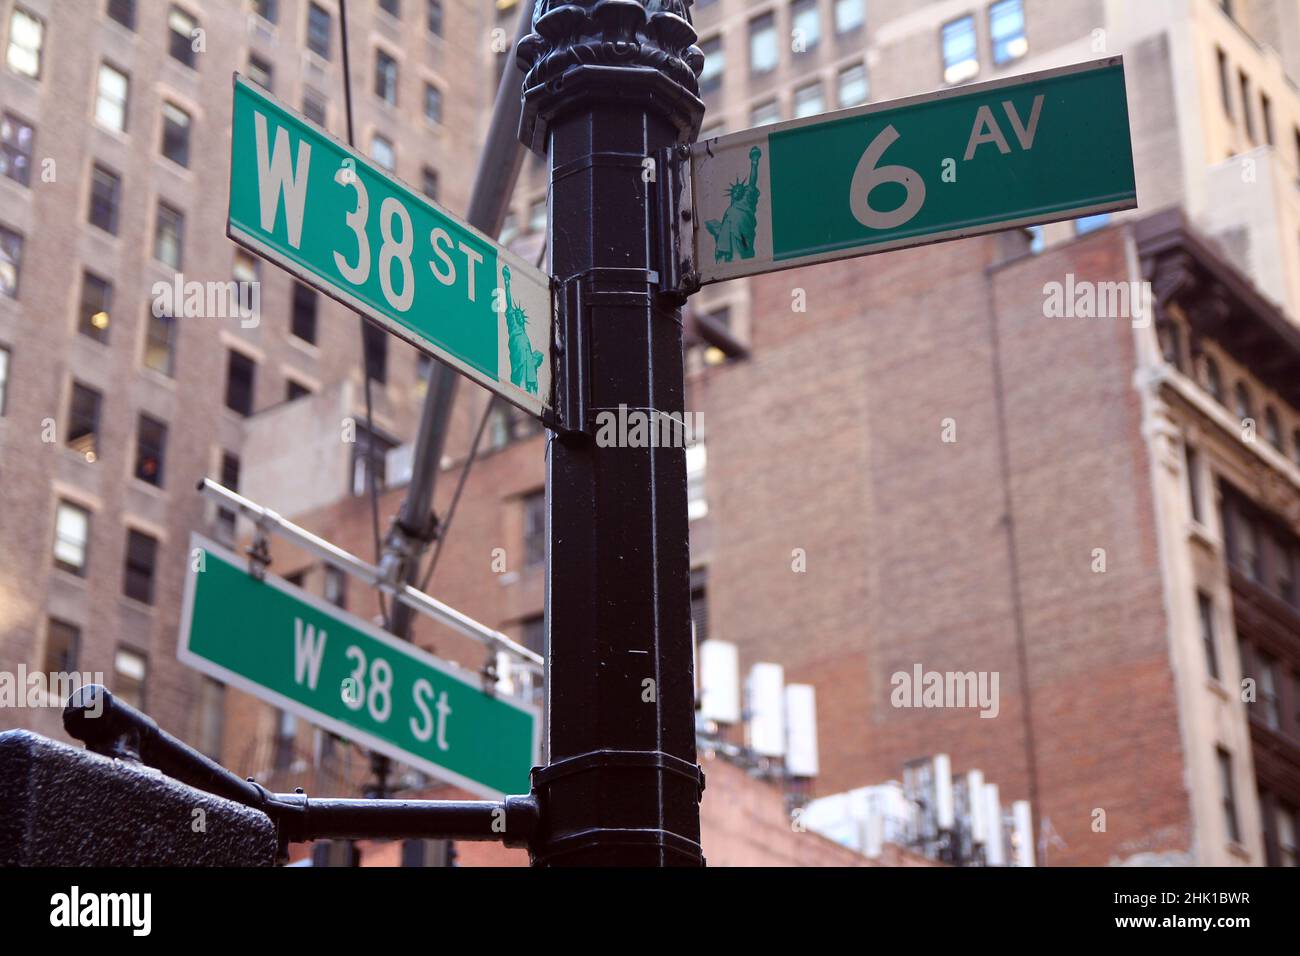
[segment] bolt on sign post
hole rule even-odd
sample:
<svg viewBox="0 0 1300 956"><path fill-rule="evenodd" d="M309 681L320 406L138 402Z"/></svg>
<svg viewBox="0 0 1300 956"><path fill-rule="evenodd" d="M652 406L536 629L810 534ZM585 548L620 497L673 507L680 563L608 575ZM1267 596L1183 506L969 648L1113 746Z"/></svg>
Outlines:
<svg viewBox="0 0 1300 956"><path fill-rule="evenodd" d="M1137 206L1122 57L1106 59L840 111L748 130L695 144L691 153L695 263L702 283Z"/></svg>
<svg viewBox="0 0 1300 956"><path fill-rule="evenodd" d="M237 74L234 83L228 236L530 413L544 418L550 406L551 301L548 276L432 202Z"/></svg>
<svg viewBox="0 0 1300 956"><path fill-rule="evenodd" d="M512 698L485 692L482 676L463 671L268 573L262 581L250 574L248 562L202 536L193 535L177 653L182 662L329 731L486 798L527 792L529 771L537 761L541 719L536 710Z"/></svg>

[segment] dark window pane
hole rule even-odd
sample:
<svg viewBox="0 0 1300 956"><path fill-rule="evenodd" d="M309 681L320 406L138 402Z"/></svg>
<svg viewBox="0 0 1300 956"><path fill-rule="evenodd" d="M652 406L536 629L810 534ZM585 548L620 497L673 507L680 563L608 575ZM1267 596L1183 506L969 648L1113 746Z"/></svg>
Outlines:
<svg viewBox="0 0 1300 956"><path fill-rule="evenodd" d="M162 152L164 156L182 166L188 166L190 135L190 115L184 110L170 103L163 103L163 131Z"/></svg>
<svg viewBox="0 0 1300 956"><path fill-rule="evenodd" d="M254 0L254 11L265 20L271 23L276 23L278 16L278 0Z"/></svg>
<svg viewBox="0 0 1300 956"><path fill-rule="evenodd" d="M168 18L169 40L169 52L171 57L193 69L196 58L194 47L197 23L191 15L177 7L171 7Z"/></svg>
<svg viewBox="0 0 1300 956"><path fill-rule="evenodd" d="M309 343L315 343L317 332L318 294L308 286L295 282L293 290L291 324L291 331L293 335Z"/></svg>
<svg viewBox="0 0 1300 956"><path fill-rule="evenodd" d="M0 226L0 293L11 298L17 298L23 244L23 237L15 231Z"/></svg>
<svg viewBox="0 0 1300 956"><path fill-rule="evenodd" d="M544 564L546 547L545 508L545 493L539 492L526 496L523 500L523 527L524 567L532 567Z"/></svg>
<svg viewBox="0 0 1300 956"><path fill-rule="evenodd" d="M135 0L108 0L107 10L109 17L129 29L134 29L135 23Z"/></svg>
<svg viewBox="0 0 1300 956"><path fill-rule="evenodd" d="M387 359L388 349L388 334L383 330L367 322L363 326L363 335L364 357L366 374L373 380L379 383L386 382Z"/></svg>
<svg viewBox="0 0 1300 956"><path fill-rule="evenodd" d="M255 375L255 362L244 354L231 349L228 354L228 364L225 403L227 407L244 416L251 415L253 411Z"/></svg>
<svg viewBox="0 0 1300 956"><path fill-rule="evenodd" d="M7 112L0 120L0 175L4 175L24 186L29 186L34 142L33 127Z"/></svg>
<svg viewBox="0 0 1300 956"><path fill-rule="evenodd" d="M390 104L395 104L397 99L397 63L393 58L382 50L376 50L375 73L375 94Z"/></svg>
<svg viewBox="0 0 1300 956"><path fill-rule="evenodd" d="M325 59L331 59L331 41L332 31L330 13L313 2L308 9L307 34L307 45L310 50Z"/></svg>
<svg viewBox="0 0 1300 956"><path fill-rule="evenodd" d="M168 314L154 315L152 309L148 315L144 359L144 366L169 377L174 377L176 338L176 319Z"/></svg>
<svg viewBox="0 0 1300 956"><path fill-rule="evenodd" d="M426 24L429 32L436 35L442 35L444 27L444 13L442 0L427 0L427 11Z"/></svg>
<svg viewBox="0 0 1300 956"><path fill-rule="evenodd" d="M442 92L432 84L425 84L425 99L424 110L426 118L435 123L442 123Z"/></svg>
<svg viewBox="0 0 1300 956"><path fill-rule="evenodd" d="M108 281L88 272L83 273L81 298L78 317L78 332L102 343L107 343L109 330L112 299L112 286Z"/></svg>
<svg viewBox="0 0 1300 956"><path fill-rule="evenodd" d="M92 176L89 222L111 234L117 234L118 212L120 200L120 176L101 166L95 165Z"/></svg>
<svg viewBox="0 0 1300 956"><path fill-rule="evenodd" d="M74 382L72 389L66 445L92 462L97 459L97 444L101 402L101 395L97 390Z"/></svg>
<svg viewBox="0 0 1300 956"><path fill-rule="evenodd" d="M76 671L77 662L81 640L81 633L79 628L67 622L52 618L48 622L44 659L44 668L47 674L61 673L66 674Z"/></svg>
<svg viewBox="0 0 1300 956"><path fill-rule="evenodd" d="M154 574L156 559L157 541L152 536L130 528L127 537L124 582L124 592L126 596L147 604L153 604Z"/></svg>
<svg viewBox="0 0 1300 956"><path fill-rule="evenodd" d="M183 214L167 204L160 202L158 206L154 242L154 257L161 262L175 269L180 269L182 260L184 219Z"/></svg>
<svg viewBox="0 0 1300 956"><path fill-rule="evenodd" d="M312 394L311 389L304 385L292 379L287 379L286 384L286 401L293 401L304 396L308 396Z"/></svg>
<svg viewBox="0 0 1300 956"><path fill-rule="evenodd" d="M437 171L429 167L424 167L423 171L422 186L422 190L425 196L431 200L437 201L439 190L439 177Z"/></svg>
<svg viewBox="0 0 1300 956"><path fill-rule="evenodd" d="M249 58L249 79L269 92L273 90L273 68L270 63L261 58L254 55Z"/></svg>
<svg viewBox="0 0 1300 956"><path fill-rule="evenodd" d="M238 491L239 483L240 461L237 455L229 452L223 452L220 469L219 482L222 486L232 491ZM236 527L236 515L234 511L224 507L218 507L217 520L218 525L226 534L229 539L233 539Z"/></svg>
<svg viewBox="0 0 1300 956"><path fill-rule="evenodd" d="M304 91L303 104L303 113L310 121L323 128L327 125L326 108L324 99L313 91Z"/></svg>
<svg viewBox="0 0 1300 956"><path fill-rule="evenodd" d="M394 17L400 17L401 13L400 8L400 0L378 0L380 8Z"/></svg>
<svg viewBox="0 0 1300 956"><path fill-rule="evenodd" d="M141 414L138 421L135 472L136 478L158 487L163 486L167 428L165 424L149 416Z"/></svg>

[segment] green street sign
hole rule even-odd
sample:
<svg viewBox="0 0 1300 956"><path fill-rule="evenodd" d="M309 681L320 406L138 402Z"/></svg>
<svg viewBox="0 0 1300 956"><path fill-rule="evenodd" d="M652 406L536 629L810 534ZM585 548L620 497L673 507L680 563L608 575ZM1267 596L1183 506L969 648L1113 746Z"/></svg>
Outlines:
<svg viewBox="0 0 1300 956"><path fill-rule="evenodd" d="M199 535L192 536L177 656L184 663L334 733L487 798L528 792L530 769L538 762L540 719L537 710L508 697L484 693L481 677L448 664L269 573L261 582L249 574L247 561Z"/></svg>
<svg viewBox="0 0 1300 956"><path fill-rule="evenodd" d="M696 143L691 152L695 262L702 283L1137 206L1122 57L1112 58L896 100L748 130Z"/></svg>
<svg viewBox="0 0 1300 956"><path fill-rule="evenodd" d="M550 406L552 312L549 277L404 184L237 74L234 82L228 236L284 268L308 284L346 304L421 349L540 418Z"/></svg>

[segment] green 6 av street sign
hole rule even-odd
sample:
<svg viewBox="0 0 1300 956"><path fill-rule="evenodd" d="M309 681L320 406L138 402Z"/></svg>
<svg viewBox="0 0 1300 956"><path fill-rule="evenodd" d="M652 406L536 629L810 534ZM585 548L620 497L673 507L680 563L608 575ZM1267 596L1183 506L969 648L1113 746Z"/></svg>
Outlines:
<svg viewBox="0 0 1300 956"><path fill-rule="evenodd" d="M550 401L551 296L547 276L374 165L371 161L300 117L238 75L234 87L228 232L230 237L535 415L542 416Z"/></svg>
<svg viewBox="0 0 1300 956"><path fill-rule="evenodd" d="M192 536L178 650L180 661L350 740L488 798L529 791L529 770L537 763L540 723L538 712L512 698L484 693L481 678L437 659L271 574L260 581L249 574L247 562L199 535Z"/></svg>
<svg viewBox="0 0 1300 956"><path fill-rule="evenodd" d="M746 131L697 143L691 153L695 234L694 260L702 283L1136 206L1136 195L1122 58L1113 58L856 108Z"/></svg>

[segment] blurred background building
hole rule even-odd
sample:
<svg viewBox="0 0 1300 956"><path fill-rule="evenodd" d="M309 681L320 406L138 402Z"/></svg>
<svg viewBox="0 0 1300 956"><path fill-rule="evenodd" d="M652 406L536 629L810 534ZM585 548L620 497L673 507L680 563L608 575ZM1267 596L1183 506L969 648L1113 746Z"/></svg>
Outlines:
<svg viewBox="0 0 1300 956"><path fill-rule="evenodd" d="M768 781L808 828L877 859L886 841L956 864L1296 864L1300 776L1300 0L771 0L707 0L692 11L704 54L705 135L1123 53L1140 205L1135 211L718 284L691 298L687 410L704 413L705 434L689 451L693 613L703 687L700 729L708 760ZM240 69L339 136L344 130L334 0L96 1L96 16L50 0L2 0L4 172L0 187L0 665L97 671L171 730L268 785L338 793L364 784L369 764L352 746L182 668L175 659L177 613L190 529L230 539L247 530L191 493L198 476L215 477L358 555L374 555L364 441L386 450L380 528L398 508L426 366L405 344L369 335L375 434L354 444L339 440L343 419L363 420L362 334L355 316L242 254L224 235L231 71ZM518 7L506 0L355 0L349 5L358 149L460 213ZM463 385L435 505L444 517L461 472L471 469L428 589L447 604L543 649L544 436L532 421ZM180 273L197 280L262 279L261 320L152 317L149 288ZM999 675L998 710L894 707L891 679L919 665L928 671ZM1148 281L1155 313L1053 319L1044 306L1048 285ZM526 161L502 238L530 257L544 255L547 168L536 156ZM379 612L372 592L278 543L272 569L368 618ZM483 649L417 620L415 642L475 670ZM790 686L815 689L815 722L787 718ZM5 717L56 734L56 712ZM207 50L177 41L202 28ZM431 782L410 773L406 786L435 793Z"/></svg>

